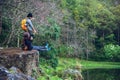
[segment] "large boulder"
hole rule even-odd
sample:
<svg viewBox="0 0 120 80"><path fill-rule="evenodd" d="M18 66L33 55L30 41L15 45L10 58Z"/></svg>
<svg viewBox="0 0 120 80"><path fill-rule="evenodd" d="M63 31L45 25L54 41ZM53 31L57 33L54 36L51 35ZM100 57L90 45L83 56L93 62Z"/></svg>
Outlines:
<svg viewBox="0 0 120 80"><path fill-rule="evenodd" d="M34 71L38 69L39 59L39 52L35 50L31 51L22 51L21 49L15 48L10 48L6 49L1 49L0 52L0 65L1 65L7 68L7 69L13 66L18 68L19 70L20 68L20 71L27 75L32 75L32 71Z"/></svg>
<svg viewBox="0 0 120 80"><path fill-rule="evenodd" d="M63 78L67 80L68 77L70 77L74 80L83 80L83 79L82 75L80 71L76 69L71 69L67 68L69 69L65 70L63 76L64 74Z"/></svg>

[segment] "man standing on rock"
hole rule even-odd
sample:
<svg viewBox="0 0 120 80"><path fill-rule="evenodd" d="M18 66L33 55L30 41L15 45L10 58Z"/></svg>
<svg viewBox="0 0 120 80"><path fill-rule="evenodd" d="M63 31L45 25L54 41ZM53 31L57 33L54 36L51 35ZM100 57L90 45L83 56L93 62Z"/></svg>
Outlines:
<svg viewBox="0 0 120 80"><path fill-rule="evenodd" d="M26 25L29 33L32 39L33 39L34 34L33 36L33 34L37 32L36 31L32 23L33 16L32 13L29 13L27 16Z"/></svg>
<svg viewBox="0 0 120 80"><path fill-rule="evenodd" d="M31 37L32 40L34 35L32 34L36 33L36 31L32 23L33 18L34 20L32 13L30 13L26 16L28 17L24 19L21 21L21 26L22 30L26 31L24 32L29 32L29 33Z"/></svg>

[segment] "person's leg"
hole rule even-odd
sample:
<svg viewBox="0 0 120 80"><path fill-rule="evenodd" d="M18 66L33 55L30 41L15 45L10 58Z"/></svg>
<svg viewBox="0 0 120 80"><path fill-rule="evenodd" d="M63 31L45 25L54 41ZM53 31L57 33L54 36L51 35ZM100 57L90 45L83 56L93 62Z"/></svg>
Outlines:
<svg viewBox="0 0 120 80"><path fill-rule="evenodd" d="M49 45L49 44L47 42L45 47L48 51L52 48L48 47Z"/></svg>
<svg viewBox="0 0 120 80"><path fill-rule="evenodd" d="M43 51L47 51L51 49L49 48L44 47L46 46L33 46L33 50Z"/></svg>
<svg viewBox="0 0 120 80"><path fill-rule="evenodd" d="M47 42L45 48L47 48L48 50L49 46L48 48L49 44Z"/></svg>

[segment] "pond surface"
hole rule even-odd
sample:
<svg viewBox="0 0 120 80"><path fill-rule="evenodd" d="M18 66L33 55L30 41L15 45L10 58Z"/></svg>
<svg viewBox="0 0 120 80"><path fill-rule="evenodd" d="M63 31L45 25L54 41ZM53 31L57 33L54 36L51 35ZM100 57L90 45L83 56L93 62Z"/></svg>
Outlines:
<svg viewBox="0 0 120 80"><path fill-rule="evenodd" d="M120 69L90 69L82 71L82 73L84 80L120 80Z"/></svg>

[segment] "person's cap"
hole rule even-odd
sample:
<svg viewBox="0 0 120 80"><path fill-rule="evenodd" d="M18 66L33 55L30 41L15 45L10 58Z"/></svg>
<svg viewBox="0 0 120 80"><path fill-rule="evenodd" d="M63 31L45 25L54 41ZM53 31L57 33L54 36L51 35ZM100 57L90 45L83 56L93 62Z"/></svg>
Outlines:
<svg viewBox="0 0 120 80"><path fill-rule="evenodd" d="M30 13L26 16L29 17L33 17L32 13Z"/></svg>

